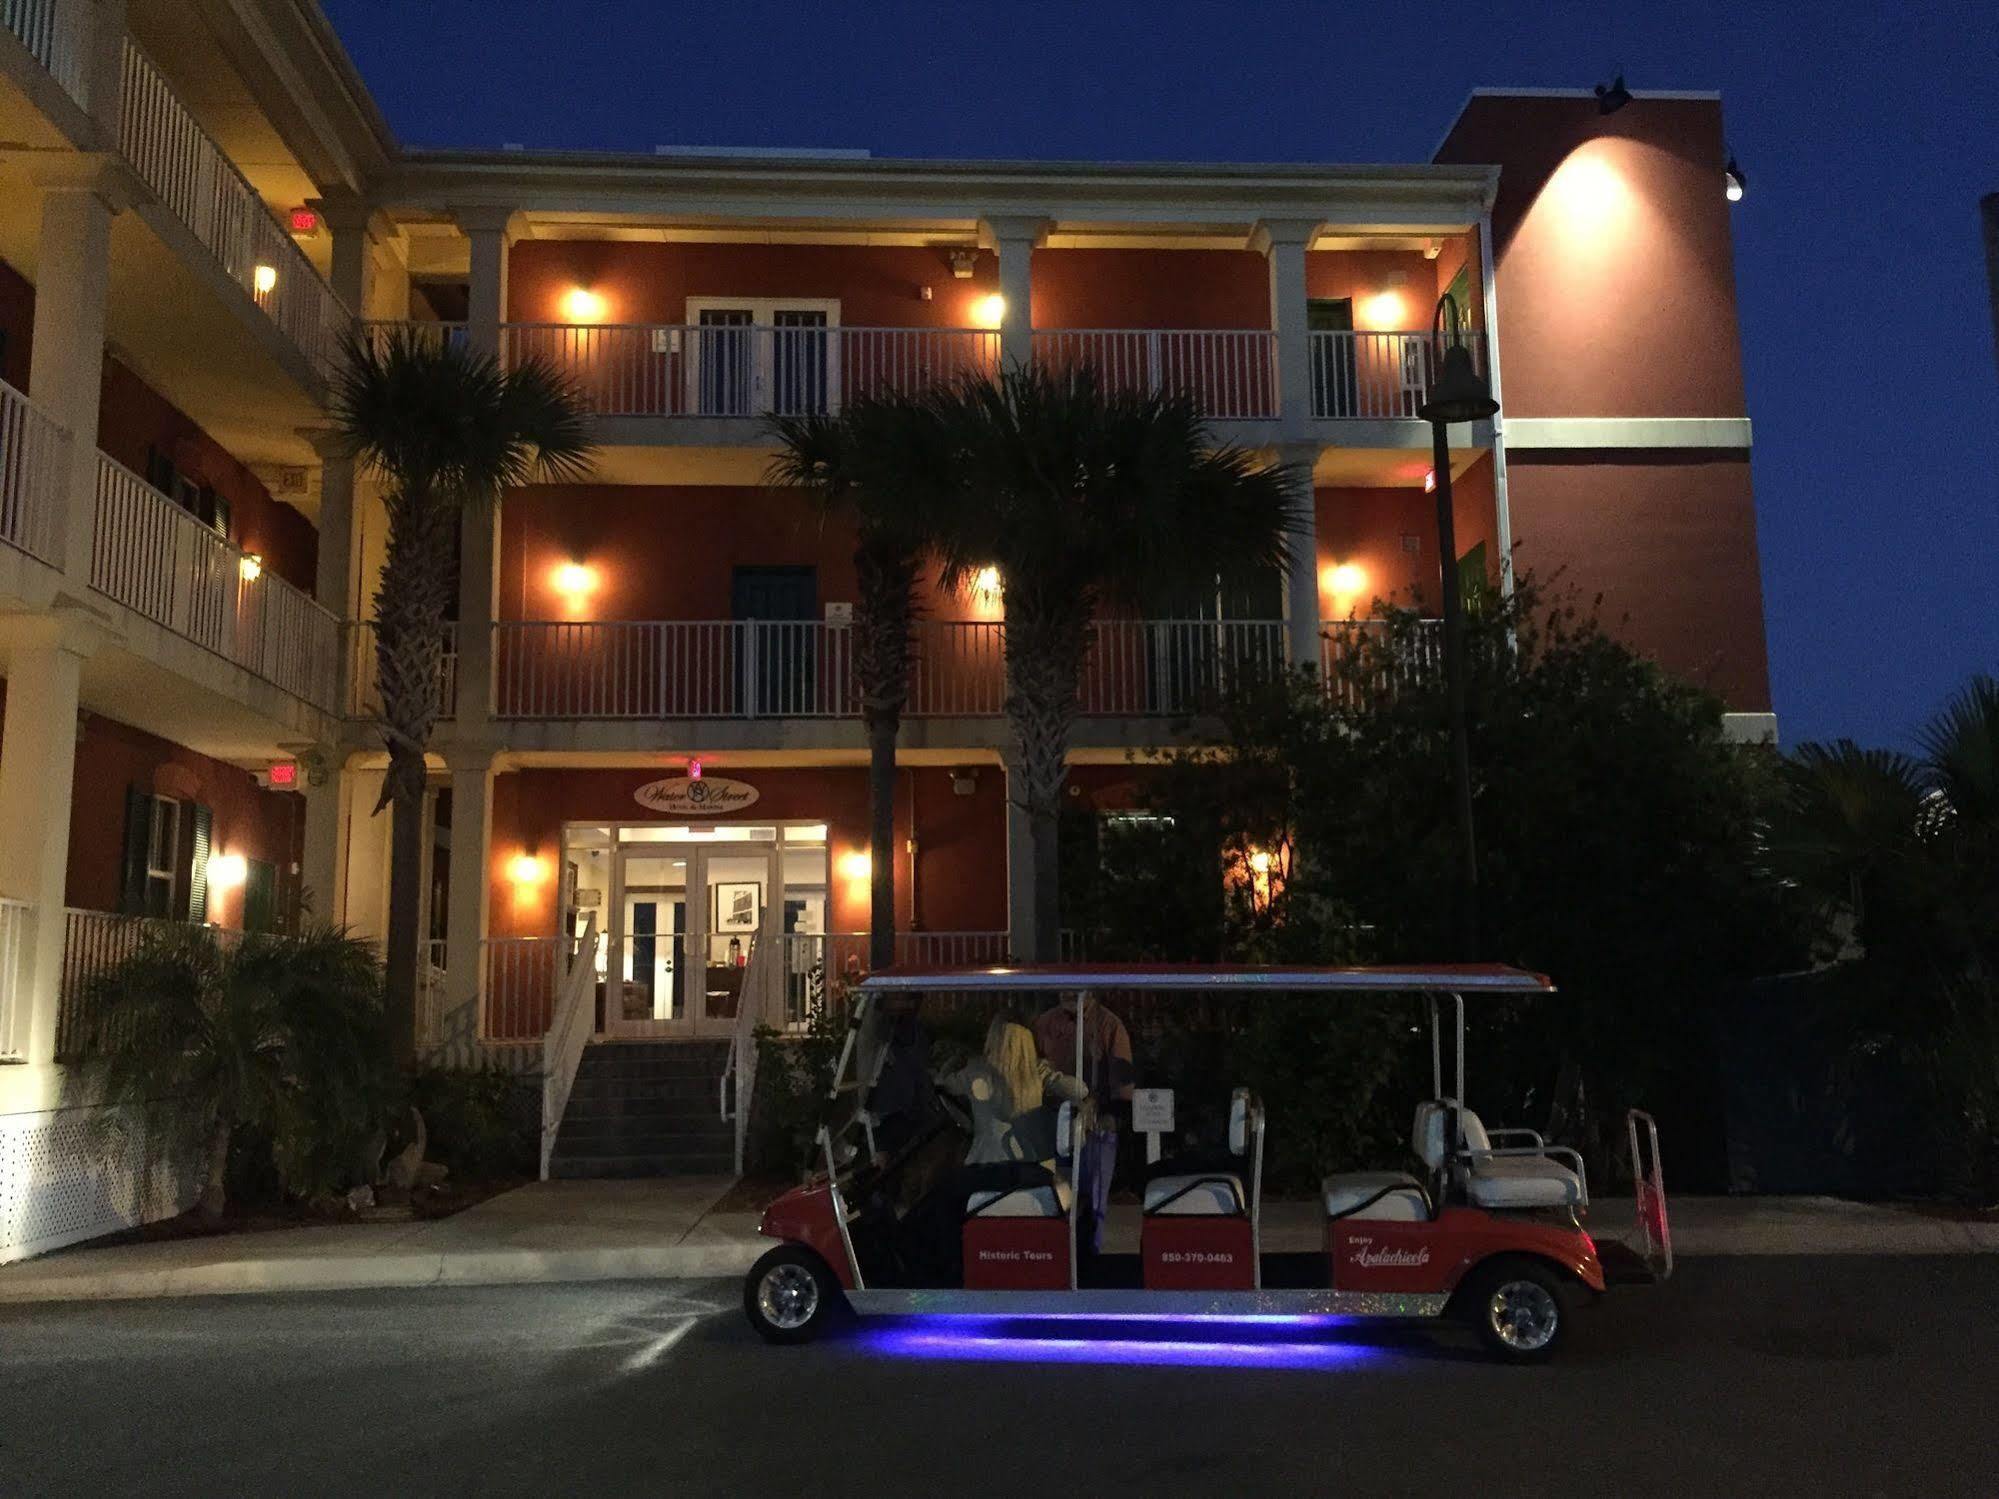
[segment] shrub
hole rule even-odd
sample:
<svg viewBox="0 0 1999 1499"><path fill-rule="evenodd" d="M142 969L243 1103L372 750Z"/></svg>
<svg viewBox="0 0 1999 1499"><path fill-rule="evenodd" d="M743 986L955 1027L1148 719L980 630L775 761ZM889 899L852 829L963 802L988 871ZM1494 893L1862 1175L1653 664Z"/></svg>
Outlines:
<svg viewBox="0 0 1999 1499"><path fill-rule="evenodd" d="M446 1166L455 1180L487 1180L535 1176L539 1170L540 1094L535 1083L498 1068L431 1068L422 1069L411 1078L410 1100L426 1121L428 1157Z"/></svg>

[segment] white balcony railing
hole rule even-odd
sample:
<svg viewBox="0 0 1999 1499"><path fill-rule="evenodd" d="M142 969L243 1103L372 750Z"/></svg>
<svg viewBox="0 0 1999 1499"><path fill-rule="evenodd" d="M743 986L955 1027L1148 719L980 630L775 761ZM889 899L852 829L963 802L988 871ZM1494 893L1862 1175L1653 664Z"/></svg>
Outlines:
<svg viewBox="0 0 1999 1499"><path fill-rule="evenodd" d="M509 621L495 625L495 715L502 719L585 720L848 718L858 716L851 627L812 621ZM1170 716L1194 712L1250 674L1270 674L1286 664L1283 621L1106 621L1096 622L1079 689L1080 712L1096 716ZM1005 703L1004 626L1001 622L924 621L917 625L910 699L904 713L911 717L991 717L1003 714Z"/></svg>
<svg viewBox="0 0 1999 1499"><path fill-rule="evenodd" d="M63 565L65 491L70 482L71 440L69 434L34 403L12 387L0 381L0 540L58 568Z"/></svg>
<svg viewBox="0 0 1999 1499"><path fill-rule="evenodd" d="M61 912L65 924L56 1045L57 1059L71 1060L99 1053L109 1038L104 1019L93 1003L92 982L135 954L150 937L209 930L225 948L242 940L241 931L193 922L72 908Z"/></svg>
<svg viewBox="0 0 1999 1499"><path fill-rule="evenodd" d="M869 395L905 393L970 372L990 372L998 368L999 334L986 330L756 325L588 325L516 322L502 328L503 352L510 365L539 357L573 381L599 416L753 418L767 414L802 415L837 410L843 401Z"/></svg>
<svg viewBox="0 0 1999 1499"><path fill-rule="evenodd" d="M354 319L254 189L183 104L145 54L128 41L124 52L121 148L136 172L285 334L324 378L336 371L343 336Z"/></svg>
<svg viewBox="0 0 1999 1499"><path fill-rule="evenodd" d="M1320 670L1325 689L1338 703L1355 708L1372 693L1391 693L1399 687L1430 680L1442 671L1442 621L1427 619L1416 622L1413 631L1399 648L1384 654L1381 648L1391 641L1392 624L1384 620L1352 620L1327 624L1322 628ZM1371 649L1374 660L1359 655L1364 649Z"/></svg>
<svg viewBox="0 0 1999 1499"><path fill-rule="evenodd" d="M17 38L79 106L88 107L87 61L90 48L90 7L72 0L0 0L0 24Z"/></svg>
<svg viewBox="0 0 1999 1499"><path fill-rule="evenodd" d="M204 523L108 456L100 454L91 586L99 592L316 707L333 711L340 635L339 620L304 593L270 573Z"/></svg>
<svg viewBox="0 0 1999 1499"><path fill-rule="evenodd" d="M1154 393L1181 391L1194 397L1204 415L1213 420L1268 420L1277 417L1276 334L1267 330L1185 330L1055 329L1034 331L1031 344L1036 362L1052 366L1090 364L1109 388Z"/></svg>
<svg viewBox="0 0 1999 1499"><path fill-rule="evenodd" d="M1417 332L1314 331L1307 336L1313 416L1320 418L1393 420L1416 418L1431 382L1431 335ZM1469 343L1475 365L1483 374L1485 361L1483 337L1473 334Z"/></svg>
<svg viewBox="0 0 1999 1499"><path fill-rule="evenodd" d="M377 718L382 713L378 682L375 624L371 621L349 621L347 627L347 649L349 693L348 715L359 718ZM448 621L444 627L443 650L440 659L440 717L446 719L454 717L456 703L457 625Z"/></svg>
<svg viewBox="0 0 1999 1499"><path fill-rule="evenodd" d="M27 1045L27 1012L21 981L24 960L32 930L34 907L19 901L0 897L0 1062L17 1062L23 1059Z"/></svg>
<svg viewBox="0 0 1999 1499"><path fill-rule="evenodd" d="M540 1047L553 1017L559 985L574 958L575 939L552 936L489 938L482 943L483 985L477 1039L487 1046Z"/></svg>

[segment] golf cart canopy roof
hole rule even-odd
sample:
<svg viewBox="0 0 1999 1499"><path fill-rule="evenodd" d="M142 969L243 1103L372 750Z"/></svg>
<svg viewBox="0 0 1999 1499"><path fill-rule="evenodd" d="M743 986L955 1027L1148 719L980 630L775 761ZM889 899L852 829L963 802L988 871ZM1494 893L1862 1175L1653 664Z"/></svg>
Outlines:
<svg viewBox="0 0 1999 1499"><path fill-rule="evenodd" d="M1222 964L1094 964L1087 963L967 967L896 967L875 972L861 983L862 991L875 994L916 991L1058 991L1131 990L1150 991L1237 990L1292 992L1418 992L1527 994L1554 992L1555 986L1546 976L1499 964L1354 967L1267 966Z"/></svg>

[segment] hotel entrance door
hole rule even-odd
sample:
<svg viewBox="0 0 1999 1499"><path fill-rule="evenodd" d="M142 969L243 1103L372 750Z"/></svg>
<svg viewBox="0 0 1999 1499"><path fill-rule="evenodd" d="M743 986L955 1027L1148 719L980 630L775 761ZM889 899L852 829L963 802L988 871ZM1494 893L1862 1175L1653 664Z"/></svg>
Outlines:
<svg viewBox="0 0 1999 1499"><path fill-rule="evenodd" d="M747 966L757 944L776 932L776 847L729 843L710 847L694 841L621 845L617 853L607 971L605 1030L611 1036L660 1039L728 1035L732 1032Z"/></svg>

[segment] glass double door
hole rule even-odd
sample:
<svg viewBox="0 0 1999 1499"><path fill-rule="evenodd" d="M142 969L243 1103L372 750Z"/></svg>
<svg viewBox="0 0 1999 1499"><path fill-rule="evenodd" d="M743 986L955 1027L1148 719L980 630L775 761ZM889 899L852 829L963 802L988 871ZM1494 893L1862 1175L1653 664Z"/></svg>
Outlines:
<svg viewBox="0 0 1999 1499"><path fill-rule="evenodd" d="M776 848L679 844L619 848L610 905L612 918L606 969L605 1033L613 1036L671 1038L727 1035L733 1030L749 960L758 943L775 933Z"/></svg>

